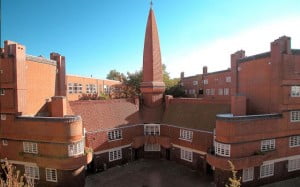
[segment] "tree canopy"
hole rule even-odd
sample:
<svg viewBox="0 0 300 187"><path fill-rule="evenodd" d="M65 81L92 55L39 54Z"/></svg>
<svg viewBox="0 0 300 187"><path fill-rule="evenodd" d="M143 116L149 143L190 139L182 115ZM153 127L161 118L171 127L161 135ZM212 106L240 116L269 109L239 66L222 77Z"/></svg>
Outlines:
<svg viewBox="0 0 300 187"><path fill-rule="evenodd" d="M107 75L106 78L110 80L114 80L122 82L126 79L126 76L122 73L121 73L114 69L115 70L111 70Z"/></svg>

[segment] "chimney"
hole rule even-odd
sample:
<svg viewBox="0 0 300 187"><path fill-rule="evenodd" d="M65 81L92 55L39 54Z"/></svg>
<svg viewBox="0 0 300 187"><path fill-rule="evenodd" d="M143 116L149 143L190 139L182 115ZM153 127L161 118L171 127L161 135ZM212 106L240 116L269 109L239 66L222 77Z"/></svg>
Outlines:
<svg viewBox="0 0 300 187"><path fill-rule="evenodd" d="M231 66L232 82L231 95L237 95L239 91L238 90L238 60L244 58L245 56L245 51L243 50L239 50L241 51L238 51L233 54L231 54Z"/></svg>
<svg viewBox="0 0 300 187"><path fill-rule="evenodd" d="M57 63L57 70L56 83L57 81L56 91L55 95L58 96L66 96L66 80L65 63L65 57L60 55L61 54L55 53L51 53L50 55L50 59L53 60L55 60Z"/></svg>
<svg viewBox="0 0 300 187"><path fill-rule="evenodd" d="M51 116L54 117L63 117L67 114L66 97L64 96L55 96L51 98Z"/></svg>
<svg viewBox="0 0 300 187"><path fill-rule="evenodd" d="M203 66L203 74L207 74L207 70L208 70L207 66Z"/></svg>
<svg viewBox="0 0 300 187"><path fill-rule="evenodd" d="M180 78L183 79L184 77L184 72L181 72L180 74Z"/></svg>

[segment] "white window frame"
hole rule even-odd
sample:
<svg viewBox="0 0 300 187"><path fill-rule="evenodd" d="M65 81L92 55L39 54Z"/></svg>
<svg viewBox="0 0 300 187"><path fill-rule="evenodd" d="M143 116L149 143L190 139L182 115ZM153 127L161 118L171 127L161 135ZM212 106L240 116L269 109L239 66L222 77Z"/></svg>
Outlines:
<svg viewBox="0 0 300 187"><path fill-rule="evenodd" d="M290 96L293 97L300 97L300 86L291 86L291 92Z"/></svg>
<svg viewBox="0 0 300 187"><path fill-rule="evenodd" d="M268 139L266 140L262 140L261 143L261 151L264 152L268 151L275 150L276 146L275 142L276 143L275 139Z"/></svg>
<svg viewBox="0 0 300 187"><path fill-rule="evenodd" d="M231 76L227 76L226 78L226 82L229 83L231 82Z"/></svg>
<svg viewBox="0 0 300 187"><path fill-rule="evenodd" d="M290 122L300 122L300 111L290 111Z"/></svg>
<svg viewBox="0 0 300 187"><path fill-rule="evenodd" d="M109 152L109 162L110 162L122 159L122 149L121 148L119 149L114 149L110 151Z"/></svg>
<svg viewBox="0 0 300 187"><path fill-rule="evenodd" d="M0 74L3 74L3 70L1 68L0 70Z"/></svg>
<svg viewBox="0 0 300 187"><path fill-rule="evenodd" d="M229 88L224 88L224 93L223 91L224 95L229 95Z"/></svg>
<svg viewBox="0 0 300 187"><path fill-rule="evenodd" d="M161 150L161 148L160 144L145 144L144 147L144 151L148 152L159 151Z"/></svg>
<svg viewBox="0 0 300 187"><path fill-rule="evenodd" d="M52 168L47 168L45 169L46 177L46 181L55 182L57 182L58 181L57 176L57 170Z"/></svg>
<svg viewBox="0 0 300 187"><path fill-rule="evenodd" d="M213 87L211 90L211 95L215 95L215 89Z"/></svg>
<svg viewBox="0 0 300 187"><path fill-rule="evenodd" d="M289 139L289 147L299 147L300 145L300 135L296 135L298 136L290 136Z"/></svg>
<svg viewBox="0 0 300 187"><path fill-rule="evenodd" d="M196 86L194 85L198 85L198 81L193 81L193 85Z"/></svg>
<svg viewBox="0 0 300 187"><path fill-rule="evenodd" d="M3 96L5 95L5 89L1 88L0 89L0 95Z"/></svg>
<svg viewBox="0 0 300 187"><path fill-rule="evenodd" d="M203 81L204 85L207 85L208 83L208 79L204 79Z"/></svg>
<svg viewBox="0 0 300 187"><path fill-rule="evenodd" d="M40 178L39 172L39 168L37 166L29 165L24 165L24 168L26 177L33 179L39 180Z"/></svg>
<svg viewBox="0 0 300 187"><path fill-rule="evenodd" d="M298 158L296 159L288 160L288 172L297 171L295 170L300 170L300 158Z"/></svg>
<svg viewBox="0 0 300 187"><path fill-rule="evenodd" d="M68 145L68 156L70 157L84 154L84 142L82 139L81 141L75 142Z"/></svg>
<svg viewBox="0 0 300 187"><path fill-rule="evenodd" d="M160 135L160 125L158 124L144 124L144 135Z"/></svg>
<svg viewBox="0 0 300 187"><path fill-rule="evenodd" d="M193 131L184 129L180 129L180 134L179 139L192 142L193 138Z"/></svg>
<svg viewBox="0 0 300 187"><path fill-rule="evenodd" d="M73 93L73 83L68 83L68 93L71 94Z"/></svg>
<svg viewBox="0 0 300 187"><path fill-rule="evenodd" d="M210 89L206 89L206 91L205 89L206 95L212 95L210 93Z"/></svg>
<svg viewBox="0 0 300 187"><path fill-rule="evenodd" d="M1 114L1 120L6 120L6 114Z"/></svg>
<svg viewBox="0 0 300 187"><path fill-rule="evenodd" d="M4 146L8 146L8 142L7 139L2 139L2 145Z"/></svg>
<svg viewBox="0 0 300 187"><path fill-rule="evenodd" d="M223 88L219 88L218 91L218 95L224 95L223 92Z"/></svg>
<svg viewBox="0 0 300 187"><path fill-rule="evenodd" d="M274 174L274 163L267 163L269 164L265 164L261 165L260 170L260 178L265 178L271 176L275 175Z"/></svg>
<svg viewBox="0 0 300 187"><path fill-rule="evenodd" d="M182 149L181 147L180 152L180 157L181 159L189 162L193 162L193 152L189 150L185 149Z"/></svg>
<svg viewBox="0 0 300 187"><path fill-rule="evenodd" d="M109 141L121 140L122 138L122 129L113 129L115 130L111 130L107 132L108 140Z"/></svg>
<svg viewBox="0 0 300 187"><path fill-rule="evenodd" d="M33 142L23 142L23 151L26 153L38 154L38 147L37 143Z"/></svg>
<svg viewBox="0 0 300 187"><path fill-rule="evenodd" d="M215 141L215 154L217 155L226 157L230 157L231 147L231 145L230 144L226 144L220 143Z"/></svg>
<svg viewBox="0 0 300 187"><path fill-rule="evenodd" d="M242 181L245 182L252 181L254 178L254 167L249 167L251 168L247 168L243 169Z"/></svg>

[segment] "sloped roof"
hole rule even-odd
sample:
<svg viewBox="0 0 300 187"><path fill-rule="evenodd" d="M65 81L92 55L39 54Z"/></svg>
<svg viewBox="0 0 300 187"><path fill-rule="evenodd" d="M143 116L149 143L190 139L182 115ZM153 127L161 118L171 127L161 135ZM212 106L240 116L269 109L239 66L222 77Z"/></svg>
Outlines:
<svg viewBox="0 0 300 187"><path fill-rule="evenodd" d="M133 100L127 99L114 99L116 100L98 101L93 100L87 101L74 101L70 102L70 107L74 114L81 116L83 121L83 126L86 128L87 132L91 132L103 129L109 129L122 126L123 125L133 124L137 124L141 123L139 114L138 105L134 104Z"/></svg>
<svg viewBox="0 0 300 187"><path fill-rule="evenodd" d="M197 130L212 131L215 127L216 115L219 114L226 113L230 113L230 105L221 103L216 104L208 103L196 103L188 102L182 101L184 102L177 102L171 103L165 112L163 118L163 123L168 124L170 124L186 128L199 129Z"/></svg>

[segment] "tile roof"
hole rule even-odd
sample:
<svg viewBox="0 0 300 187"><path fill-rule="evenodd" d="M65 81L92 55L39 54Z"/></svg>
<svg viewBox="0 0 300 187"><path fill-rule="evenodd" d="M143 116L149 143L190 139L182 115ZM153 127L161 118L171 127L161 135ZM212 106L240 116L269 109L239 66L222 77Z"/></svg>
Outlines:
<svg viewBox="0 0 300 187"><path fill-rule="evenodd" d="M230 113L230 104L220 103L216 104L195 102L194 103L186 101L170 103L169 107L166 110L163 117L163 123L170 124L182 127L195 129L207 131L212 131L215 127L215 122L217 113L218 114L226 113Z"/></svg>
<svg viewBox="0 0 300 187"><path fill-rule="evenodd" d="M83 121L83 125L86 129L87 132L92 132L104 129L109 129L119 127L123 125L134 124L139 124L141 123L138 106L134 104L133 100L129 99L113 99L115 100L97 101L93 100L87 101L74 101L70 102L70 107L74 114L81 116Z"/></svg>

